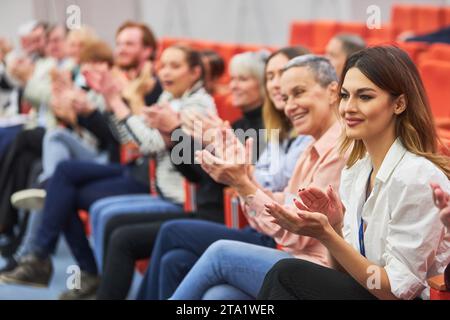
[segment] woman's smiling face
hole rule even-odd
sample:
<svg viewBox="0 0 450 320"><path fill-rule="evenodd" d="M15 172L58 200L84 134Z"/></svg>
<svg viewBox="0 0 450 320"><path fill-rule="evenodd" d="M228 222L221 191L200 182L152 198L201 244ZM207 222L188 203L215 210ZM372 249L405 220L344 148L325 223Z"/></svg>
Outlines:
<svg viewBox="0 0 450 320"><path fill-rule="evenodd" d="M387 92L378 87L365 76L359 69L354 67L348 70L345 76L340 95L341 95L339 110L340 115L344 121L347 138L367 140L389 130L393 130L395 126L395 102L391 95Z"/></svg>
<svg viewBox="0 0 450 320"><path fill-rule="evenodd" d="M316 138L330 122L331 117L333 101L336 101L335 90L331 90L331 86L335 86L335 83L324 88L317 81L314 72L308 67L303 66L301 67L293 67L285 71L281 77L281 91L283 99L286 103L285 110L285 115L289 118L298 134L311 135Z"/></svg>

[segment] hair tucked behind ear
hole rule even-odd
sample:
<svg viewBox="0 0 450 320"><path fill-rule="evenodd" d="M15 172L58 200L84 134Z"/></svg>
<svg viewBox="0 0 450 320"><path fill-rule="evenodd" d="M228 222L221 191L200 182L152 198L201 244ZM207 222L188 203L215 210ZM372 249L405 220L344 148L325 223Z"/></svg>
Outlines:
<svg viewBox="0 0 450 320"><path fill-rule="evenodd" d="M396 116L395 133L408 151L428 159L437 166L450 178L450 159L438 153L438 143L443 145L437 135L433 118L424 87L416 67L407 54L399 48L392 46L380 46L364 49L350 56L345 65L339 85L341 89L346 73L352 68L356 68L360 71L371 81L380 88L388 92L394 99L404 95L407 104L405 111ZM344 152L352 147L347 165L351 166L366 155L366 148L361 140L355 140L345 137L341 146L341 151Z"/></svg>

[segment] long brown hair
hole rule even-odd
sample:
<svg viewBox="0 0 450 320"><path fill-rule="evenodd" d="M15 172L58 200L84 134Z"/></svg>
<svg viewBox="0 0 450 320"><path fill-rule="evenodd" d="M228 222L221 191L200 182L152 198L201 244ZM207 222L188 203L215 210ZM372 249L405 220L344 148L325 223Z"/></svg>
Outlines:
<svg viewBox="0 0 450 320"><path fill-rule="evenodd" d="M276 109L268 94L266 84L264 87L265 97L262 112L264 126L266 130L267 134L267 139L269 140L271 136L271 130L280 130L279 136L280 142L289 137L291 133L292 129L292 125L290 121L284 113L284 111ZM308 54L310 51L306 48L299 46L295 47L286 47L278 50L272 53L268 58L266 62L266 67L267 69L268 62L274 57L280 54L284 56L289 60L297 56ZM266 72L264 72L264 85L267 81L266 76Z"/></svg>
<svg viewBox="0 0 450 320"><path fill-rule="evenodd" d="M395 133L407 150L417 155L425 157L439 167L450 179L450 159L438 153L438 143L441 143L437 135L433 118L425 90L417 68L405 52L394 46L379 46L364 49L350 56L345 65L339 84L339 90L341 89L345 76L349 69L356 68L377 86L391 95L392 100L404 94L407 106L404 112L396 116ZM351 152L347 162L349 167L365 156L366 150L362 140L356 140L345 137L340 148L343 153L352 146Z"/></svg>

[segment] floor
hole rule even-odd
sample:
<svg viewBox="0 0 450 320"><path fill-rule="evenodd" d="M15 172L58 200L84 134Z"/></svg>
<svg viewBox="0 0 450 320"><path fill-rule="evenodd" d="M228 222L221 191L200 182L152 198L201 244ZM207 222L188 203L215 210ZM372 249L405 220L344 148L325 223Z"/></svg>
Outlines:
<svg viewBox="0 0 450 320"><path fill-rule="evenodd" d="M68 271L68 267L74 265L74 261L66 244L62 239L59 243L57 251L53 258L54 268L54 275L48 288L36 288L24 286L12 285L8 285L0 284L0 300L53 300L57 299L60 293L67 290L66 287L66 283L71 273ZM141 277L137 272L134 277L133 284L129 295L129 299L132 299L136 294ZM4 260L0 257L0 267L4 265Z"/></svg>

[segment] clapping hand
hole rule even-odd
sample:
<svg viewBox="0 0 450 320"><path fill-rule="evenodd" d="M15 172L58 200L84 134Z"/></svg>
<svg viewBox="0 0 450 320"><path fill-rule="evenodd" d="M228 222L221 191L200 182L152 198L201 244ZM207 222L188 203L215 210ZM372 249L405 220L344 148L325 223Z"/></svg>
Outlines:
<svg viewBox="0 0 450 320"><path fill-rule="evenodd" d="M312 237L320 240L331 226L326 215L316 212L311 212L303 210L299 210L292 206L282 206L274 201L273 203L265 204L266 213L273 216L273 222L290 232L298 235Z"/></svg>
<svg viewBox="0 0 450 320"><path fill-rule="evenodd" d="M211 150L196 151L196 161L200 163L204 171L210 175L216 182L231 186L238 190L243 186L249 183L249 171L251 164L251 152L253 144L253 141L250 137L246 142L245 148L230 130L223 129L219 132L220 136L216 138L213 147L214 155Z"/></svg>
<svg viewBox="0 0 450 320"><path fill-rule="evenodd" d="M338 195L330 185L329 185L325 193L319 188L312 187L305 189L301 189L298 191L298 195L302 202L301 202L294 198L294 204L297 208L301 210L305 210L311 212L318 212L323 214L327 216L332 226L336 226L341 225L343 218L345 210L344 206L340 200Z"/></svg>
<svg viewBox="0 0 450 320"><path fill-rule="evenodd" d="M332 226L336 230L341 228L345 208L330 185L326 192L314 187L299 190L298 194L301 200L293 199L294 206L282 206L277 203L269 203L265 205L267 213L274 217L274 223L291 232L297 234L321 239Z"/></svg>
<svg viewBox="0 0 450 320"><path fill-rule="evenodd" d="M218 132L222 129L231 129L230 125L228 121L224 121L216 115L210 111L205 114L198 111L192 110L188 110L180 112L180 117L183 131L184 131L198 141L200 141L204 147L209 145L213 145L216 137L218 136Z"/></svg>
<svg viewBox="0 0 450 320"><path fill-rule="evenodd" d="M143 115L149 127L157 129L164 134L169 134L178 127L180 126L180 120L179 113L175 112L172 108L168 103L163 103L149 107L143 108Z"/></svg>
<svg viewBox="0 0 450 320"><path fill-rule="evenodd" d="M450 204L449 206L450 195L444 191L442 189L439 184L431 183L430 185L433 191L433 200L435 204L440 210L440 217L443 224L449 228L450 228Z"/></svg>

